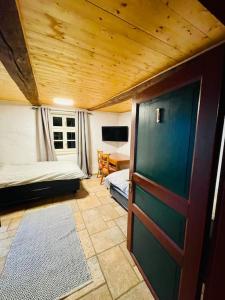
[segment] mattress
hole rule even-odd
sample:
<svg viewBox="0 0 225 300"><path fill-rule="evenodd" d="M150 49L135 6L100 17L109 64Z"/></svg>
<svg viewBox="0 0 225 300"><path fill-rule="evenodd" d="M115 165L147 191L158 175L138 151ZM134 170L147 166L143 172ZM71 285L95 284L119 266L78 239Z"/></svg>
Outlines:
<svg viewBox="0 0 225 300"><path fill-rule="evenodd" d="M129 169L126 169L122 170L112 173L105 178L105 184L107 188L110 188L111 183L117 191L120 192L121 192L121 194L127 198L128 198L129 190L129 181L128 183L129 177Z"/></svg>
<svg viewBox="0 0 225 300"><path fill-rule="evenodd" d="M54 161L52 162L37 162L26 164L0 164L0 188L30 184L40 182L49 181L62 180L81 179L85 177L84 173L81 170L74 162L70 161Z"/></svg>

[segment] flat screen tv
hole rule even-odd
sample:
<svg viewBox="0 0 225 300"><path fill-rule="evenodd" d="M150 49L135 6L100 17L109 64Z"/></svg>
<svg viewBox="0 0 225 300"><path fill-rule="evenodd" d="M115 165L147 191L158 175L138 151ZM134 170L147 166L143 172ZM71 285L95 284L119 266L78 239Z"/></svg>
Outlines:
<svg viewBox="0 0 225 300"><path fill-rule="evenodd" d="M127 142L128 140L128 126L103 126L102 129L102 140L105 141L110 141Z"/></svg>

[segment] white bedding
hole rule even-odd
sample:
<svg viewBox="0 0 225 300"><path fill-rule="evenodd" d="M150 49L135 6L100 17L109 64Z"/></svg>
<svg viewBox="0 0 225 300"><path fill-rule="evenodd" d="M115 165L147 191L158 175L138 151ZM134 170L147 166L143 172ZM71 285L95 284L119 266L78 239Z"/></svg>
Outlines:
<svg viewBox="0 0 225 300"><path fill-rule="evenodd" d="M125 169L123 170L122 170L112 173L105 178L105 184L107 188L110 188L110 184L112 184L116 187L124 194L128 197L129 191L129 182L128 184L129 176L129 169Z"/></svg>
<svg viewBox="0 0 225 300"><path fill-rule="evenodd" d="M37 162L26 164L0 164L0 188L22 185L40 182L46 181L61 180L65 180L83 178L85 177L84 173L81 170L74 162L68 161L55 161L51 162Z"/></svg>

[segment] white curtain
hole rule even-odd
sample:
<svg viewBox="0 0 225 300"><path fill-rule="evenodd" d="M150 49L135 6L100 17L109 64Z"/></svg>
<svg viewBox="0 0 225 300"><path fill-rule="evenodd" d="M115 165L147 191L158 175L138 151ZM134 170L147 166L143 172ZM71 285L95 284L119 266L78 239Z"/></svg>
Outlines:
<svg viewBox="0 0 225 300"><path fill-rule="evenodd" d="M78 111L77 114L78 131L77 144L77 150L78 148L77 154L78 160L78 164L81 169L85 174L88 178L90 176L90 172L89 167L90 166L89 159L90 155L89 154L89 131L88 116L88 112Z"/></svg>
<svg viewBox="0 0 225 300"><path fill-rule="evenodd" d="M37 124L38 134L39 154L39 160L42 161L56 161L57 159L54 147L52 130L51 129L51 125L50 108L40 107L38 108L37 117Z"/></svg>

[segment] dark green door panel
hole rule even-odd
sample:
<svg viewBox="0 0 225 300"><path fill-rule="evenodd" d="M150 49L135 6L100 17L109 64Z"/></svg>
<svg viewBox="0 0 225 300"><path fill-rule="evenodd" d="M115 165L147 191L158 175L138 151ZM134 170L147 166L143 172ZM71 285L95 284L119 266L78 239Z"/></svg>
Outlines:
<svg viewBox="0 0 225 300"><path fill-rule="evenodd" d="M186 219L181 215L171 208L166 205L162 202L149 193L148 193L138 186L135 186L135 195L134 199L135 204L153 220L168 236L182 248L183 248L184 242Z"/></svg>
<svg viewBox="0 0 225 300"><path fill-rule="evenodd" d="M148 102L140 103L138 108L137 129L136 162L134 170L139 176L139 174L157 183L158 185L157 189L165 188L186 199L189 199L189 188L191 175L197 115L200 83L197 82L163 95ZM151 232L150 227L147 229L140 219L134 213L133 217L132 238L132 251L142 269L160 300L174 300L178 299L179 287L181 272L181 268L174 259L160 243L160 238L157 239ZM186 218L171 207L151 194L151 185L147 181L134 185L133 202L156 224L161 228L165 235L177 244L179 248L184 248L186 224ZM156 123L157 117L157 109L160 109L161 115L160 122ZM148 185L148 192L144 187ZM167 240L168 244L171 244L171 240Z"/></svg>
<svg viewBox="0 0 225 300"><path fill-rule="evenodd" d="M134 217L133 230L133 253L143 270L150 282L153 288L157 294L160 300L174 300L178 299L179 286L180 276L181 271L180 268L173 259L166 251L162 246L153 236L139 220L137 217Z"/></svg>
<svg viewBox="0 0 225 300"><path fill-rule="evenodd" d="M196 115L197 115L199 91L199 83L194 83L145 103L139 104L139 112L137 138L136 167L136 172L154 181L172 191L188 199L192 161L195 133ZM156 122L156 108L160 108L162 112L162 121L159 123Z"/></svg>

